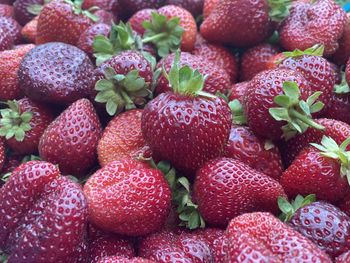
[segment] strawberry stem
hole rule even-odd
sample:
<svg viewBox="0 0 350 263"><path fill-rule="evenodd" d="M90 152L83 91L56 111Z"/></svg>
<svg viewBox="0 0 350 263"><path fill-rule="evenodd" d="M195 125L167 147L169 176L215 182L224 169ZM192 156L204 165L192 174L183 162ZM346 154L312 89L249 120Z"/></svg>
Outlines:
<svg viewBox="0 0 350 263"><path fill-rule="evenodd" d="M300 113L296 110L295 109L291 109L290 108L289 113L292 117L294 117L299 120L300 120L309 126L319 130L324 130L325 128L325 127L317 123L308 117Z"/></svg>

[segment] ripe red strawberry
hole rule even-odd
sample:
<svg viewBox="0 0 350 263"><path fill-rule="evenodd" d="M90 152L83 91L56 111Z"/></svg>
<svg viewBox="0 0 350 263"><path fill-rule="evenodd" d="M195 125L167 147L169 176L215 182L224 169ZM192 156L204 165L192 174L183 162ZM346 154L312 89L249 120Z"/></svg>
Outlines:
<svg viewBox="0 0 350 263"><path fill-rule="evenodd" d="M19 86L19 80L17 75L20 64L23 58L31 49L35 47L34 45L28 44L12 50L7 50L0 52L0 100L5 100L3 101L9 100L18 99L23 96Z"/></svg>
<svg viewBox="0 0 350 263"><path fill-rule="evenodd" d="M20 41L20 35L21 27L18 23L17 21L10 17L2 16L0 16L0 51L6 50L11 48L12 46Z"/></svg>
<svg viewBox="0 0 350 263"><path fill-rule="evenodd" d="M229 158L233 158L238 160L248 165L258 171L269 176L274 179L278 181L282 173L283 168L282 165L281 156L278 148L270 142L262 139L254 135L248 127L233 125L231 128L230 136L228 141L224 149L224 156Z"/></svg>
<svg viewBox="0 0 350 263"><path fill-rule="evenodd" d="M60 169L64 174L83 175L95 163L96 157L96 149L98 141L101 135L101 125L91 102L86 99L82 99L73 103L52 122L45 131L40 140L39 145L39 154L42 159L53 163L59 165Z"/></svg>
<svg viewBox="0 0 350 263"><path fill-rule="evenodd" d="M348 93L342 94L338 94L335 92L333 92L332 97L330 103L329 109L325 112L324 117L337 120L350 124L350 117L349 113L350 109L350 97Z"/></svg>
<svg viewBox="0 0 350 263"><path fill-rule="evenodd" d="M195 17L196 17L202 14L204 1L202 0L168 0L166 1L168 5L174 5L179 6L187 10Z"/></svg>
<svg viewBox="0 0 350 263"><path fill-rule="evenodd" d="M0 142L0 172L4 173L3 172L3 168L5 163L5 149L4 140L1 139Z"/></svg>
<svg viewBox="0 0 350 263"><path fill-rule="evenodd" d="M82 7L83 9L87 10L93 7L98 7L103 10L117 12L118 4L118 0L84 0Z"/></svg>
<svg viewBox="0 0 350 263"><path fill-rule="evenodd" d="M99 162L102 167L113 161L120 161L124 159L134 159L140 156L150 157L151 153L149 148L146 144L141 131L141 122L142 110L132 110L116 116L109 123L107 127L106 127L98 144L97 150Z"/></svg>
<svg viewBox="0 0 350 263"><path fill-rule="evenodd" d="M22 37L27 41L31 43L35 43L36 38L37 34L37 27L39 16L37 16L30 21L22 28L21 33Z"/></svg>
<svg viewBox="0 0 350 263"><path fill-rule="evenodd" d="M321 141L321 145L315 144L311 147L306 148L300 152L292 163L281 176L281 183L289 197L294 198L297 194L304 195L312 193L316 195L318 199L328 201L332 203L341 200L349 189L349 184L347 181L347 166L346 147L349 145L348 140L345 140L339 147L334 139L324 136Z"/></svg>
<svg viewBox="0 0 350 263"><path fill-rule="evenodd" d="M18 72L18 76L21 90L30 98L35 100L65 105L73 102L81 98L89 96L93 82L92 76L94 67L88 56L81 50L73 46L62 43L54 42L37 46L30 51L22 61Z"/></svg>
<svg viewBox="0 0 350 263"><path fill-rule="evenodd" d="M144 21L150 21L152 18L152 14L153 12L157 12L157 10L155 9L146 8L138 11L130 18L128 22L129 22L131 26L134 31L141 35L143 35L145 31L145 29L142 24L143 24Z"/></svg>
<svg viewBox="0 0 350 263"><path fill-rule="evenodd" d="M52 164L40 161L32 161L21 165L14 171L7 182L0 190L0 205L2 212L0 215L0 249L9 255L8 262L76 262L75 253L83 239L85 228L87 221L87 203L80 186L75 183L66 177L60 176L59 170Z"/></svg>
<svg viewBox="0 0 350 263"><path fill-rule="evenodd" d="M326 254L308 239L287 225L283 223L272 215L268 213L256 212L258 213L248 213L237 217L231 221L226 231L228 241L227 246L227 254L217 262L244 262L245 260L253 262L314 262L331 263L332 261Z"/></svg>
<svg viewBox="0 0 350 263"><path fill-rule="evenodd" d="M5 137L7 145L17 154L27 154L36 153L38 150L38 146L40 138L44 131L54 118L51 109L45 105L32 101L26 97L17 101L8 101L7 104L10 107L0 111L2 117L0 121L0 135Z"/></svg>
<svg viewBox="0 0 350 263"><path fill-rule="evenodd" d="M44 0L16 0L13 4L14 12L14 16L17 21L23 26L33 19L35 16L34 12L35 13L39 14L40 12L40 7L44 5ZM35 12L32 11L37 11Z"/></svg>
<svg viewBox="0 0 350 263"><path fill-rule="evenodd" d="M203 91L211 93L215 95L218 91L224 93L231 87L230 77L227 72L213 63L198 56L193 55L186 52L181 52L180 57L180 66L189 66L189 67L199 71L201 74L206 76ZM169 82L163 73L159 78L157 82L155 94L159 94L171 90ZM165 68L166 72L169 72L173 63L175 58L175 54L171 54L163 59L158 63L157 68Z"/></svg>
<svg viewBox="0 0 350 263"><path fill-rule="evenodd" d="M119 11L120 14L125 17L129 17L134 14L138 11L144 9L150 8L151 9L157 9L164 5L165 4L165 0L150 0L146 1L140 0L119 0L119 6L121 7Z"/></svg>
<svg viewBox="0 0 350 263"><path fill-rule="evenodd" d="M339 47L336 51L332 56L332 61L333 61L338 65L345 65L350 57L350 16L348 13L347 18L347 22L344 29L343 34L339 41L338 40L339 46Z"/></svg>
<svg viewBox="0 0 350 263"><path fill-rule="evenodd" d="M204 18L207 18L214 9L219 1L220 0L204 0L203 13Z"/></svg>
<svg viewBox="0 0 350 263"><path fill-rule="evenodd" d="M232 83L234 83L237 81L239 72L238 63L236 58L229 50L222 46L213 44L204 43L195 46L195 48L192 53L209 61L215 64L225 70L229 76Z"/></svg>
<svg viewBox="0 0 350 263"><path fill-rule="evenodd" d="M186 66L179 69L179 54L177 53L174 63L169 73L168 78L173 90L161 94L147 104L143 112L142 119L142 131L145 139L154 153L158 156L165 160L169 160L173 166L189 175L193 174L202 164L208 160L219 156L224 146L228 139L231 125L231 114L228 105L223 99L204 92L202 91L204 83L204 78L197 70L193 71L190 67Z"/></svg>
<svg viewBox="0 0 350 263"><path fill-rule="evenodd" d="M135 160L125 160L121 161L114 161L105 166L90 177L84 187L84 192L88 201L90 221L102 229L120 234L132 236L139 236L151 233L161 228L169 214L171 202L171 195L170 188L162 173L158 170L149 168L147 164L139 162Z"/></svg>
<svg viewBox="0 0 350 263"><path fill-rule="evenodd" d="M242 82L232 85L231 89L229 92L229 98L228 96L229 101L232 101L236 99L242 104L244 104L244 100L245 94L249 86L249 82L247 80L246 82Z"/></svg>
<svg viewBox="0 0 350 263"><path fill-rule="evenodd" d="M51 42L61 42L69 44L76 45L79 38L82 33L91 25L99 19L97 17L83 11L82 10L78 3L74 3L69 1L61 0L55 0L44 6L44 7L40 13L38 22L36 43L41 44Z"/></svg>
<svg viewBox="0 0 350 263"><path fill-rule="evenodd" d="M345 263L350 261L350 250L346 252L337 257L334 262L337 263Z"/></svg>
<svg viewBox="0 0 350 263"><path fill-rule="evenodd" d="M111 256L109 257L105 257L99 260L98 263L155 263L154 261L138 257L135 257L130 259L123 257L115 256Z"/></svg>
<svg viewBox="0 0 350 263"><path fill-rule="evenodd" d="M345 73L347 83L350 85L349 82L350 84L350 59L349 59L346 66Z"/></svg>
<svg viewBox="0 0 350 263"><path fill-rule="evenodd" d="M11 17L13 17L13 7L11 5L1 4L0 5L0 16Z"/></svg>
<svg viewBox="0 0 350 263"><path fill-rule="evenodd" d="M217 239L221 238L224 234L224 230L217 228L207 228L209 227L202 229L196 229L196 230L191 232L195 237L207 243L212 253L212 255L214 255L215 249L215 244Z"/></svg>
<svg viewBox="0 0 350 263"><path fill-rule="evenodd" d="M283 48L291 51L297 49L304 50L316 44L321 44L325 46L325 55L330 55L334 53L339 46L338 41L342 36L347 18L345 11L337 4L332 0L318 0L313 2L307 1L300 1L294 2L290 10L289 16L285 19L279 29L280 42Z"/></svg>
<svg viewBox="0 0 350 263"><path fill-rule="evenodd" d="M259 211L269 211L275 214L278 210L277 201L278 196L285 196L282 186L276 181L268 176L253 169L240 161L229 158L217 158L206 163L197 171L194 186L194 198L197 202L200 213L208 224L225 227L229 222L233 218L244 213Z"/></svg>
<svg viewBox="0 0 350 263"><path fill-rule="evenodd" d="M271 58L273 56L279 53L279 48L270 44L261 44L249 49L243 53L241 60L241 72L240 81L246 81L251 80L256 74L260 72L268 69L266 64Z"/></svg>

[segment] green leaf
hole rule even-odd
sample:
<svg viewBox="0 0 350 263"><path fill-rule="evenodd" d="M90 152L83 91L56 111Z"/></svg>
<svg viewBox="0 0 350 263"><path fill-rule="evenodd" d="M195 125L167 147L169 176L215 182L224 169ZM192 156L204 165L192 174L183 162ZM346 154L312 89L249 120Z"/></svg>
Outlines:
<svg viewBox="0 0 350 263"><path fill-rule="evenodd" d="M108 38L102 35L98 35L94 37L93 46L94 53L98 53L107 54L111 55L114 54L114 48L112 44Z"/></svg>
<svg viewBox="0 0 350 263"><path fill-rule="evenodd" d="M291 0L268 0L268 3L270 8L269 15L272 20L277 22L281 22L283 19L289 15L289 10L291 6L292 2Z"/></svg>
<svg viewBox="0 0 350 263"><path fill-rule="evenodd" d="M99 91L103 91L114 90L114 85L112 81L104 79L100 79L102 80L98 80L95 85L95 90Z"/></svg>
<svg viewBox="0 0 350 263"><path fill-rule="evenodd" d="M111 116L114 116L116 114L118 106L112 99L109 99L106 104L106 109L107 113Z"/></svg>
<svg viewBox="0 0 350 263"><path fill-rule="evenodd" d="M178 181L189 193L190 189L189 182L187 178L186 177L182 177L178 179Z"/></svg>
<svg viewBox="0 0 350 263"><path fill-rule="evenodd" d="M33 5L29 5L27 8L27 11L31 14L36 16L39 15L43 8L43 5L35 4L31 4Z"/></svg>
<svg viewBox="0 0 350 263"><path fill-rule="evenodd" d="M304 101L300 101L299 104L299 106L302 110L307 116L311 116L311 111L308 104L306 104L308 103Z"/></svg>
<svg viewBox="0 0 350 263"><path fill-rule="evenodd" d="M21 116L22 122L27 123L29 123L33 117L33 114L30 112L25 112L21 114Z"/></svg>
<svg viewBox="0 0 350 263"><path fill-rule="evenodd" d="M284 107L289 107L291 105L291 101L289 97L285 95L278 95L274 98L274 102L278 105Z"/></svg>
<svg viewBox="0 0 350 263"><path fill-rule="evenodd" d="M319 101L317 102L310 107L310 111L311 113L315 113L321 111L324 107L324 103Z"/></svg>
<svg viewBox="0 0 350 263"><path fill-rule="evenodd" d="M316 101L322 93L323 92L318 91L314 93L306 100L308 101L306 101L309 106L312 106Z"/></svg>
<svg viewBox="0 0 350 263"><path fill-rule="evenodd" d="M269 111L270 114L275 120L280 121L290 121L290 116L289 118L288 110L284 108L270 108Z"/></svg>
<svg viewBox="0 0 350 263"><path fill-rule="evenodd" d="M286 96L288 96L293 103L297 103L301 94L297 83L296 82L286 81L283 84L283 90Z"/></svg>

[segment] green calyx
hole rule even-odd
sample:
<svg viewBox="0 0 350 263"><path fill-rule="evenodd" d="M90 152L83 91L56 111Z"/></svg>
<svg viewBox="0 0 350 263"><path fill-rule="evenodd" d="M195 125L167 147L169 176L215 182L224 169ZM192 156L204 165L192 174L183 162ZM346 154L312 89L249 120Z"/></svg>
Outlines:
<svg viewBox="0 0 350 263"><path fill-rule="evenodd" d="M144 21L142 24L145 30L142 41L144 43L152 43L156 47L158 55L161 57L163 57L179 49L181 43L184 30L180 25L180 20L178 17L174 17L168 20L165 16L153 11L152 16L150 21Z"/></svg>
<svg viewBox="0 0 350 263"><path fill-rule="evenodd" d="M278 204L279 208L282 212L279 218L283 221L286 222L290 221L293 216L297 210L316 201L316 197L315 194L310 194L304 198L303 196L299 195L296 196L295 200L290 203L285 198L281 197L278 198Z"/></svg>
<svg viewBox="0 0 350 263"><path fill-rule="evenodd" d="M180 226L184 226L190 229L205 228L205 223L203 219L198 210L198 206L192 200L190 187L190 183L186 177L177 177L175 169L169 164L169 162L162 161L158 163L157 168L162 171L170 186L172 190L172 196L173 202L177 208L177 212L181 221Z"/></svg>
<svg viewBox="0 0 350 263"><path fill-rule="evenodd" d="M83 15L88 18L94 22L97 22L99 19L99 17L91 13L94 11L98 10L99 8L95 6L92 7L87 10L83 10L82 8L83 0L76 0L73 2L69 0L64 0L66 3L71 5L72 7L73 13L76 15Z"/></svg>
<svg viewBox="0 0 350 263"><path fill-rule="evenodd" d="M20 142L24 140L25 136L25 132L30 131L32 128L30 122L33 116L32 112L21 112L18 103L15 101L9 101L5 104L9 107L0 110L1 117L0 122L0 136L6 137L4 139L9 139L13 137Z"/></svg>
<svg viewBox="0 0 350 263"><path fill-rule="evenodd" d="M311 145L319 150L323 156L337 160L341 164L340 173L342 177L346 176L348 182L350 185L350 151L345 150L350 143L350 138L346 139L340 146L331 138L326 136L323 136L323 137L320 144L311 143Z"/></svg>
<svg viewBox="0 0 350 263"><path fill-rule="evenodd" d="M348 84L346 80L345 72L343 70L342 73L342 79L341 83L334 86L334 92L337 94L348 94L350 91L349 85Z"/></svg>
<svg viewBox="0 0 350 263"><path fill-rule="evenodd" d="M243 125L247 124L247 118L246 118L242 104L236 99L228 103L232 113L232 119L233 123L239 125Z"/></svg>
<svg viewBox="0 0 350 263"><path fill-rule="evenodd" d="M105 78L100 80L96 82L95 88L98 92L95 98L95 101L101 103L106 103L106 110L109 115L113 116L123 110L128 110L133 109L139 107L143 107L146 103L148 98L153 93L148 88L150 84L145 82L144 78L140 77L138 70L133 70L124 75L116 73L113 68L109 67L104 71Z"/></svg>
<svg viewBox="0 0 350 263"><path fill-rule="evenodd" d="M36 4L30 5L26 8L29 13L36 16L37 15L39 15L42 10L44 6L45 5L51 2L53 0L44 0L44 3L42 5L38 4Z"/></svg>
<svg viewBox="0 0 350 263"><path fill-rule="evenodd" d="M268 3L270 8L269 15L272 21L279 22L281 22L286 17L289 15L289 10L292 4L292 0L268 0Z"/></svg>
<svg viewBox="0 0 350 263"><path fill-rule="evenodd" d="M317 44L303 51L296 49L293 51L283 52L283 54L285 58L300 57L304 55L307 55L318 56L322 57L324 53L324 46L320 44Z"/></svg>
<svg viewBox="0 0 350 263"><path fill-rule="evenodd" d="M281 107L270 108L269 111L270 115L277 121L285 121L288 123L282 127L283 133L283 137L286 141L293 137L297 134L301 134L305 132L310 126L316 129L322 130L325 128L321 125L320 125L313 121L312 114L320 111L324 106L323 102L317 101L322 92L316 92L309 97L306 101L300 100L300 91L297 83L287 81L283 83L283 95L278 95L274 98L274 102Z"/></svg>

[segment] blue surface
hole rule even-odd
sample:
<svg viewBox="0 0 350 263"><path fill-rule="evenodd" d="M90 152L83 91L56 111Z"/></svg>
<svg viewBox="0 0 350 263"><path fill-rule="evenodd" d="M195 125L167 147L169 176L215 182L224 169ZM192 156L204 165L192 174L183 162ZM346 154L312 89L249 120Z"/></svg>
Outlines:
<svg viewBox="0 0 350 263"><path fill-rule="evenodd" d="M349 12L350 10L350 3L347 3L347 4L343 6L343 9L347 12Z"/></svg>

